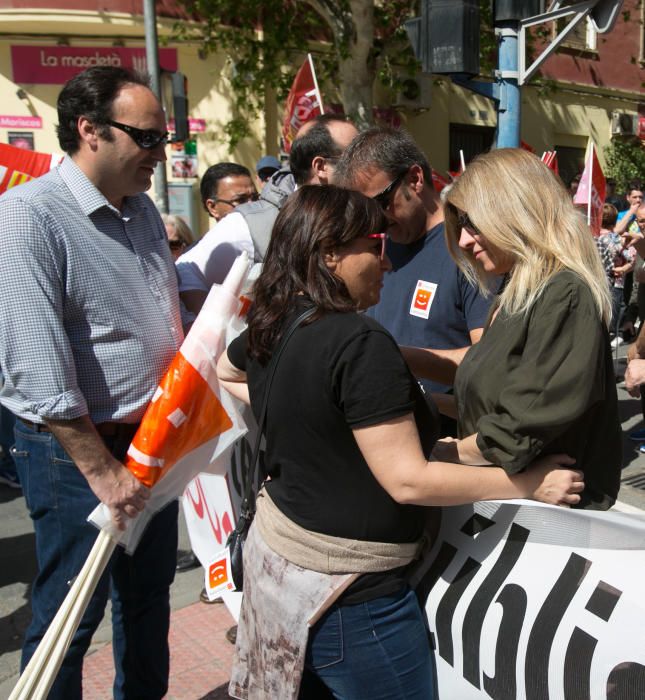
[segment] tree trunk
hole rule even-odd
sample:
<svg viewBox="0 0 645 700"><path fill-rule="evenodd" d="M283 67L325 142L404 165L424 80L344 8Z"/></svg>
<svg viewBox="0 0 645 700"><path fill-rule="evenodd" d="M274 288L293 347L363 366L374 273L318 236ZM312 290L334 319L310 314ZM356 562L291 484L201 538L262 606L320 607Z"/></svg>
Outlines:
<svg viewBox="0 0 645 700"><path fill-rule="evenodd" d="M372 110L372 96L374 77L374 61L372 53L374 38L374 15L373 0L350 0L353 30L351 35L347 37L345 53L341 48L339 52L339 78L341 98L346 114L351 117L359 129L371 125L373 121Z"/></svg>
<svg viewBox="0 0 645 700"><path fill-rule="evenodd" d="M372 51L374 40L374 0L308 0L309 5L326 21L331 28L334 36L334 45L339 65L339 90L345 113L353 120L359 129L368 126L372 123L372 93L375 71Z"/></svg>

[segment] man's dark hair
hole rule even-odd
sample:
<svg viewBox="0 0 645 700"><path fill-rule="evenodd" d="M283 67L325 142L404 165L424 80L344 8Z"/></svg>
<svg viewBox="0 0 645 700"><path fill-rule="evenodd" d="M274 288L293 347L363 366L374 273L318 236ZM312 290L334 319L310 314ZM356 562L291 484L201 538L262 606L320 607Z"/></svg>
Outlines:
<svg viewBox="0 0 645 700"><path fill-rule="evenodd" d="M348 147L336 165L334 173L334 183L344 187L355 187L358 175L371 168L375 168L384 172L393 179L405 172L414 165L419 165L423 171L426 184L432 188L432 171L427 159L409 134L403 130L386 127L373 127L359 134Z"/></svg>
<svg viewBox="0 0 645 700"><path fill-rule="evenodd" d="M70 156L74 154L80 149L80 137L77 126L79 117L84 116L95 125L101 138L110 141L114 139L107 123L112 117L112 107L114 101L123 87L130 84L149 87L149 76L123 68L106 66L97 66L81 72L65 84L58 97L57 104L58 119L57 134L61 149Z"/></svg>
<svg viewBox="0 0 645 700"><path fill-rule="evenodd" d="M202 202L204 209L208 212L206 201L217 197L219 181L227 177L240 176L247 176L251 179L251 173L247 168L239 164L231 162L220 162L208 168L201 179L200 186L200 193Z"/></svg>
<svg viewBox="0 0 645 700"><path fill-rule="evenodd" d="M333 122L348 122L347 118L341 115L325 114L316 117L314 126L301 137L295 139L292 145L289 161L291 171L297 185L301 186L307 183L311 176L311 168L312 160L318 156L326 158L339 158L343 151L333 139L329 129L329 124Z"/></svg>
<svg viewBox="0 0 645 700"><path fill-rule="evenodd" d="M626 194L630 196L633 191L638 191L643 192L643 187L642 183L640 179L636 179L631 181L627 184Z"/></svg>

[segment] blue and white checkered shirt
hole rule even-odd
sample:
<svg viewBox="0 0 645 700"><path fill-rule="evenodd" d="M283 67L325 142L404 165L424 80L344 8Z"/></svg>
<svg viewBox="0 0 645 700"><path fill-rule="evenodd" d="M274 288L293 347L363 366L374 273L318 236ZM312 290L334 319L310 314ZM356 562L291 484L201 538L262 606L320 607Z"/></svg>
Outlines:
<svg viewBox="0 0 645 700"><path fill-rule="evenodd" d="M44 176L9 191L0 198L0 365L5 376L0 401L18 416L36 422L51 419L69 420L88 414L94 423L113 421L129 423L139 421L155 389L183 339L176 278L163 223L150 198L145 193L126 198L121 212L112 206L71 159L66 157L60 166Z"/></svg>

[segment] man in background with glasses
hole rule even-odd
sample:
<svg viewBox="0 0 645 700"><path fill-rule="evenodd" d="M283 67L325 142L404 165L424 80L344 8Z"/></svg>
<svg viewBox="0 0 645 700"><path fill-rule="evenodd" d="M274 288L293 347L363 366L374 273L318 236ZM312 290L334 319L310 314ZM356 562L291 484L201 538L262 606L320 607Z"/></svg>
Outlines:
<svg viewBox="0 0 645 700"><path fill-rule="evenodd" d="M248 253L250 259L259 264L263 261L268 245L273 224L285 200L294 190L296 185L311 184L328 184L331 180L336 162L345 148L358 133L354 125L343 116L335 115L322 115L302 126L293 143L290 158L290 168L283 168L274 174L264 186L258 200L242 204L210 230L203 238L177 261L177 268L180 279L180 292L182 300L189 311L198 314L212 285L222 282L236 257L244 250ZM259 272L259 265L252 274Z"/></svg>
<svg viewBox="0 0 645 700"><path fill-rule="evenodd" d="M372 198L382 206L389 222L386 252L392 264L392 270L386 273L379 303L367 312L383 325L404 348L404 354L413 372L419 377L426 392L434 394L440 409L449 412L451 401L440 400L451 390L456 368L469 347L480 339L491 301L482 297L458 269L450 257L444 240L444 216L438 193L433 189L431 165L410 136L403 131L376 126L362 133L352 142L336 165L335 184L355 189ZM455 415L442 416L442 435L456 435Z"/></svg>
<svg viewBox="0 0 645 700"><path fill-rule="evenodd" d="M154 168L166 160L165 146L168 136L164 114L145 77L120 68L94 67L76 76L63 87L58 99L58 139L66 156L59 166L42 177L8 191L0 199L0 235L3 251L0 261L0 364L5 375L0 401L17 416L14 457L36 534L38 572L32 588L32 621L23 646L22 667L29 661L95 542L97 531L85 520L100 500L109 507L114 523L120 527L143 508L149 492L123 465L122 460L150 398L183 339L176 278L164 226L152 201L142 193L150 188ZM177 542L177 502L172 503L153 518L133 557L118 547L93 595L48 698L63 700L81 699L82 661L112 589L113 643L116 672L114 698L161 699L168 690L169 587L174 577Z"/></svg>
<svg viewBox="0 0 645 700"><path fill-rule="evenodd" d="M200 194L203 205L207 213L214 219L216 223L234 211L236 207L247 202L258 200L258 195L249 170L244 166L231 162L221 162L207 168L200 182Z"/></svg>

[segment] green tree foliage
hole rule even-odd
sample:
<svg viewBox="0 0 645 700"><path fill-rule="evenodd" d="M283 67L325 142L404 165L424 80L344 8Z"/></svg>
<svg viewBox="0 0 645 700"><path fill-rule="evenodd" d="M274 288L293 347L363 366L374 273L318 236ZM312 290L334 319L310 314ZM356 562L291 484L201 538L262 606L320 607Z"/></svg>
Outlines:
<svg viewBox="0 0 645 700"><path fill-rule="evenodd" d="M645 183L645 148L639 138L629 139L614 138L604 151L607 166L605 176L615 179L618 192L625 192L630 181L639 180Z"/></svg>
<svg viewBox="0 0 645 700"><path fill-rule="evenodd" d="M205 52L222 51L230 57L228 77L232 90L234 118L224 127L231 149L250 132L250 121L260 113L268 90L273 90L278 100L284 100L306 50L312 51L325 102L341 102L346 113L362 126L372 122L372 88L375 78L394 86L399 74L392 66L403 64L413 73L417 66L402 26L403 20L414 14L416 3L412 0L226 0L182 0L187 10L199 20L196 24L178 23L175 30L178 38L198 38Z"/></svg>

